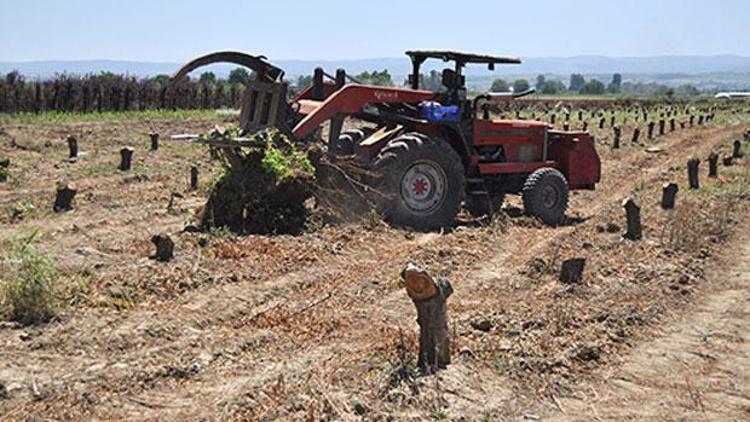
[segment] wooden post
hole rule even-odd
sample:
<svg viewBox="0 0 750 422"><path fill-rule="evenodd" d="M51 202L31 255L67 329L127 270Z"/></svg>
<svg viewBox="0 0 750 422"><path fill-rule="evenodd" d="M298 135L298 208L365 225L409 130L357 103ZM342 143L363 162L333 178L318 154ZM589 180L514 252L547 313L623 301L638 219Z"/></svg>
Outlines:
<svg viewBox="0 0 750 422"><path fill-rule="evenodd" d="M62 182L58 182L57 187L56 198L53 207L53 211L58 212L67 211L72 209L72 201L75 196L77 192L74 185Z"/></svg>
<svg viewBox="0 0 750 422"><path fill-rule="evenodd" d="M674 208L676 200L676 195L679 189L678 185L675 183L665 183L663 186L663 190L662 194L661 205L662 209L669 210Z"/></svg>
<svg viewBox="0 0 750 422"><path fill-rule="evenodd" d="M192 166L190 170L190 190L197 190L198 186L199 175L199 171L197 166Z"/></svg>
<svg viewBox="0 0 750 422"><path fill-rule="evenodd" d="M620 147L621 131L620 127L615 125L613 128L614 135L612 147L614 149L619 149Z"/></svg>
<svg viewBox="0 0 750 422"><path fill-rule="evenodd" d="M159 146L159 134L155 132L152 132L148 135L150 136L151 146L151 151L155 151L158 150Z"/></svg>
<svg viewBox="0 0 750 422"><path fill-rule="evenodd" d="M603 116L599 121L599 129L603 129L605 124L606 120Z"/></svg>
<svg viewBox="0 0 750 422"><path fill-rule="evenodd" d="M704 121L704 115L701 114L698 119L698 124L699 126L703 125Z"/></svg>
<svg viewBox="0 0 750 422"><path fill-rule="evenodd" d="M613 113L610 118L610 127L614 127L615 125L615 116Z"/></svg>
<svg viewBox="0 0 750 422"><path fill-rule="evenodd" d="M628 197L623 201L622 205L626 212L627 230L623 235L624 238L631 240L638 240L642 239L642 231L640 215L640 208L632 198Z"/></svg>
<svg viewBox="0 0 750 422"><path fill-rule="evenodd" d="M709 167L708 177L714 178L718 177L718 161L719 157L717 153L713 152L712 151L709 155L708 159Z"/></svg>
<svg viewBox="0 0 750 422"><path fill-rule="evenodd" d="M585 266L585 258L574 258L563 261L559 276L559 281L566 284L571 284L580 283L583 278L583 273Z"/></svg>
<svg viewBox="0 0 750 422"><path fill-rule="evenodd" d="M680 126L680 129L683 130L685 129L685 121L681 121L679 122Z"/></svg>
<svg viewBox="0 0 750 422"><path fill-rule="evenodd" d="M132 157L134 149L130 147L123 147L120 152L121 158L121 162L119 168L122 171L126 171L130 170L132 161Z"/></svg>
<svg viewBox="0 0 750 422"><path fill-rule="evenodd" d="M171 239L167 234L162 233L153 236L151 240L154 244L156 248L156 253L151 257L155 259L160 262L166 262L170 261L173 257L174 243Z"/></svg>
<svg viewBox="0 0 750 422"><path fill-rule="evenodd" d="M733 141L733 150L732 157L735 158L741 158L743 155L741 148L742 148L742 144L740 140L738 139Z"/></svg>
<svg viewBox="0 0 750 422"><path fill-rule="evenodd" d="M582 127L582 131L587 131L588 126L588 122L586 121L584 121Z"/></svg>
<svg viewBox="0 0 750 422"><path fill-rule="evenodd" d="M640 128L638 127L634 128L634 129L631 141L632 143L636 144L639 142L640 132Z"/></svg>
<svg viewBox="0 0 750 422"><path fill-rule="evenodd" d="M578 112L578 120L581 121L583 120L583 112L584 111L580 110Z"/></svg>
<svg viewBox="0 0 750 422"><path fill-rule="evenodd" d="M556 121L556 114L552 114L550 117L550 121L552 125L554 125Z"/></svg>
<svg viewBox="0 0 750 422"><path fill-rule="evenodd" d="M648 124L648 140L653 139L653 135L655 124L652 120Z"/></svg>
<svg viewBox="0 0 750 422"><path fill-rule="evenodd" d="M420 347L418 365L422 371L430 373L435 371L439 368L445 368L450 362L450 334L448 328L448 315L446 301L453 291L451 284L445 279L434 279L425 271L408 262L401 275L405 282L407 293L412 300L417 310L417 321L420 328Z"/></svg>
<svg viewBox="0 0 750 422"><path fill-rule="evenodd" d="M670 118L669 123L670 128L670 132L674 132L675 130L675 120L672 116L672 118Z"/></svg>
<svg viewBox="0 0 750 422"><path fill-rule="evenodd" d="M663 136L665 133L665 122L664 118L661 118L659 121L659 136Z"/></svg>
<svg viewBox="0 0 750 422"><path fill-rule="evenodd" d="M700 160L696 158L690 158L687 163L688 176L689 180L689 184L691 189L699 189L699 174L698 172L699 168Z"/></svg>
<svg viewBox="0 0 750 422"><path fill-rule="evenodd" d="M78 148L77 139L73 136L71 135L67 137L67 142L69 150L69 159L73 159L77 158L78 154Z"/></svg>

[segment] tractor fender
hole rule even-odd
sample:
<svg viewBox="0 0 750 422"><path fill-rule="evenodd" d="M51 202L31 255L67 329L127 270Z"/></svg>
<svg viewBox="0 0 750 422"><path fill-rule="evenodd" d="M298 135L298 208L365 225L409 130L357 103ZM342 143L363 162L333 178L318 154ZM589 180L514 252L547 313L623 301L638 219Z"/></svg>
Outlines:
<svg viewBox="0 0 750 422"><path fill-rule="evenodd" d="M256 72L262 80L269 82L281 82L284 75L284 71L277 67L267 62L265 56L253 56L246 53L234 51L220 51L207 54L194 59L181 67L171 78L171 81L175 82L180 80L195 69L212 64L225 62L237 64L248 68Z"/></svg>

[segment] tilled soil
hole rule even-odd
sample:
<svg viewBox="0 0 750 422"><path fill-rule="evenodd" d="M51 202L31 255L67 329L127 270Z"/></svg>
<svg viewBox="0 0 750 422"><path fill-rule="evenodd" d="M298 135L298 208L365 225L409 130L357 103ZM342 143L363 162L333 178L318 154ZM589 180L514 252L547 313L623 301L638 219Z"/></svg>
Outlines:
<svg viewBox="0 0 750 422"><path fill-rule="evenodd" d="M502 219L486 225L463 216L455 229L438 233L416 233L391 228L381 222L326 227L298 236L241 236L181 232L205 199L207 186L216 169L203 148L165 143L158 152L148 152L145 134L156 124L161 132L201 131L214 122L180 121L3 126L0 152L11 157L18 180L1 191L0 204L8 210L1 232L4 247L36 227L39 246L56 258L67 282L87 285L78 301L52 323L31 328L5 324L0 329L0 413L10 420L37 417L60 419L275 419L368 419L477 418L510 419L536 416L534 409L566 408L561 401L586 389L581 380L618 363L617 357L651 336L665 318L689 308L710 284L703 271L747 211L748 199L728 188L748 182L746 158L722 170L719 180L703 180L705 188L691 193L686 187L685 162L689 156L706 157L712 150L725 150L746 127L738 123L683 131L655 140L662 152L646 152L642 146L627 145L615 153L601 146L604 178L595 190L574 193L566 225L548 228L521 214L517 199L508 200ZM455 362L436 376L416 377L413 369L417 331L414 308L400 284L397 275L408 260L452 281L456 293L449 299ZM637 198L643 209L645 240L638 242L622 241L624 218L620 203L628 194ZM79 188L74 211L54 215L50 209L56 179L72 180ZM588 258L583 284L564 285L555 280L561 260L577 255ZM169 232L176 241L176 258L167 264L150 260L152 233ZM679 181L678 209L668 213L658 208L661 183ZM61 138L70 132L80 133L81 150L92 152L69 164ZM118 149L137 142L133 171L124 174L116 170ZM201 190L187 191L188 168L196 162L202 167ZM12 210L26 200L36 207L19 215Z"/></svg>

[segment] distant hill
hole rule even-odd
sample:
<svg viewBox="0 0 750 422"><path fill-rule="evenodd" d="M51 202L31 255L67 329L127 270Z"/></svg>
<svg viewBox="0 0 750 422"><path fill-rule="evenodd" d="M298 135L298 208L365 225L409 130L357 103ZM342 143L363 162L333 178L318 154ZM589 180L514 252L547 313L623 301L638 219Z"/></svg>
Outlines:
<svg viewBox="0 0 750 422"><path fill-rule="evenodd" d="M487 89L495 78L513 79L524 78L533 82L537 74L545 74L549 78L567 81L571 73L582 73L587 79L596 78L607 83L613 73L622 73L624 81L645 82L655 82L672 86L690 84L708 92L719 90L750 90L750 57L724 55L720 56L679 56L623 57L587 56L563 57L535 57L523 58L523 65L498 66L493 73L482 66L476 65L467 67L467 84L471 89L482 90ZM16 69L30 79L48 78L58 73L78 74L97 73L104 71L141 77L162 74L171 74L179 68L182 63L103 60L72 61L0 62L0 75ZM271 62L285 70L290 81L301 75L310 75L315 67L321 66L331 74L338 68L345 68L351 75L367 71L388 69L395 83L403 82L412 69L408 57L397 57L348 60L271 60ZM223 64L210 66L196 71L193 76L205 71L212 71L223 78L236 66ZM422 70L442 69L443 63L434 60L426 62Z"/></svg>
<svg viewBox="0 0 750 422"><path fill-rule="evenodd" d="M750 72L750 57L724 55L722 56L680 56L624 57L587 56L563 57L531 57L523 59L523 64L497 68L495 74L499 76L511 74L547 74L566 75L572 73L595 74L623 73L632 74L666 74L689 75L705 73ZM141 76L151 76L159 74L172 74L182 63L100 60L76 61L64 61L0 62L0 73L7 73L13 70L17 70L31 78L45 78L58 73L81 74L104 71ZM293 76L311 73L316 66L322 66L331 73L338 68L343 68L354 74L367 70L388 69L392 75L407 75L410 71L409 59L405 56L398 58L380 58L349 60L271 60L271 62L286 70L287 74ZM492 74L480 66L473 66L466 72L469 76L488 76ZM225 75L234 67L230 65L216 65L211 70L221 76ZM439 62L427 62L433 67L441 67Z"/></svg>

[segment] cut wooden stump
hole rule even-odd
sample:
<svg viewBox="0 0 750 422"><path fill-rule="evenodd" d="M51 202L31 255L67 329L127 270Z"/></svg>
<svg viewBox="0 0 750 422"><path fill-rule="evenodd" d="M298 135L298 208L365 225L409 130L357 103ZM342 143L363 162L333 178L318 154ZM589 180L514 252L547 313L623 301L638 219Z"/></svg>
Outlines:
<svg viewBox="0 0 750 422"><path fill-rule="evenodd" d="M606 119L602 117L599 121L599 129L603 129L605 125Z"/></svg>
<svg viewBox="0 0 750 422"><path fill-rule="evenodd" d="M174 243L171 239L167 234L162 233L152 236L152 241L156 248L156 253L151 257L160 262L166 262L170 261L173 257Z"/></svg>
<svg viewBox="0 0 750 422"><path fill-rule="evenodd" d="M567 121L566 120L563 124L563 131L569 131L570 129L570 123Z"/></svg>
<svg viewBox="0 0 750 422"><path fill-rule="evenodd" d="M155 151L158 150L159 146L159 134L155 132L151 132L149 135L151 143L151 151Z"/></svg>
<svg viewBox="0 0 750 422"><path fill-rule="evenodd" d="M448 327L448 314L446 301L453 291L451 284L446 280L440 278L436 279L412 263L408 263L400 275L404 280L407 293L412 300L417 310L417 321L420 328L420 345L418 365L421 370L430 373L435 371L439 368L444 368L451 362L450 351L450 335Z"/></svg>
<svg viewBox="0 0 750 422"><path fill-rule="evenodd" d="M192 166L190 170L190 189L193 190L197 190L198 186L199 175L199 171L197 166Z"/></svg>
<svg viewBox="0 0 750 422"><path fill-rule="evenodd" d="M621 132L621 128L618 126L614 126L613 129L613 141L612 148L615 149L619 149L620 147Z"/></svg>
<svg viewBox="0 0 750 422"><path fill-rule="evenodd" d="M659 136L663 136L665 133L665 121L663 118L659 120Z"/></svg>
<svg viewBox="0 0 750 422"><path fill-rule="evenodd" d="M718 177L718 161L719 157L717 153L713 152L712 151L709 155L708 159L709 167L708 177L714 178Z"/></svg>
<svg viewBox="0 0 750 422"><path fill-rule="evenodd" d="M675 130L675 120L674 118L670 118L669 123L670 128L670 132L674 132Z"/></svg>
<svg viewBox="0 0 750 422"><path fill-rule="evenodd" d="M7 181L9 174L8 168L10 167L10 163L11 163L9 158L2 158L4 159L0 159L0 182L7 182Z"/></svg>
<svg viewBox="0 0 750 422"><path fill-rule="evenodd" d="M696 158L690 158L687 163L687 169L688 173L689 185L691 189L699 189L700 186L699 181L699 168L700 160Z"/></svg>
<svg viewBox="0 0 750 422"><path fill-rule="evenodd" d="M580 283L583 278L583 273L585 265L585 258L571 258L563 261L559 276L559 281L566 284L573 284Z"/></svg>
<svg viewBox="0 0 750 422"><path fill-rule="evenodd" d="M78 157L78 146L77 139L73 136L71 135L67 137L67 142L69 150L69 159L74 159Z"/></svg>
<svg viewBox="0 0 750 422"><path fill-rule="evenodd" d="M631 141L633 144L637 144L639 142L640 134L640 128L636 127L633 132L632 138Z"/></svg>
<svg viewBox="0 0 750 422"><path fill-rule="evenodd" d="M722 158L722 162L724 166L732 166L734 158L730 155L727 155Z"/></svg>
<svg viewBox="0 0 750 422"><path fill-rule="evenodd" d="M134 149L130 147L125 147L120 150L121 160L119 168L122 171L130 171L132 162L132 157Z"/></svg>
<svg viewBox="0 0 750 422"><path fill-rule="evenodd" d="M735 158L742 158L743 156L742 149L742 145L741 140L737 139L733 141L733 148L732 157Z"/></svg>
<svg viewBox="0 0 750 422"><path fill-rule="evenodd" d="M53 212L58 212L67 211L73 209L72 202L77 192L74 185L63 182L58 182L57 186L56 197L53 207Z"/></svg>
<svg viewBox="0 0 750 422"><path fill-rule="evenodd" d="M665 183L663 186L661 205L662 209L669 210L673 209L675 206L676 198L679 188L676 183Z"/></svg>
<svg viewBox="0 0 750 422"><path fill-rule="evenodd" d="M628 197L623 201L622 205L626 212L626 218L627 226L626 233L623 234L623 237L630 240L638 240L642 239L642 230L640 212L640 208L633 198Z"/></svg>
<svg viewBox="0 0 750 422"><path fill-rule="evenodd" d="M648 135L648 139L653 139L653 135L655 124L652 120L648 124L648 130L647 128Z"/></svg>

